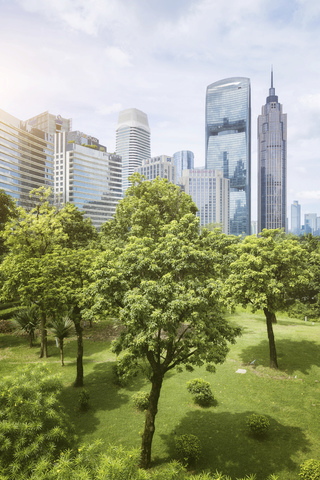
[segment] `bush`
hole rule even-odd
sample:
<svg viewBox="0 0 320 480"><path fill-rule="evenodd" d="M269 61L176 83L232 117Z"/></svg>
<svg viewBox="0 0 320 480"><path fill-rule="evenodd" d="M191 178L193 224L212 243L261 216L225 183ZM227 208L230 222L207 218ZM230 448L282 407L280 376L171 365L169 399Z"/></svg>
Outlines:
<svg viewBox="0 0 320 480"><path fill-rule="evenodd" d="M194 379L187 382L187 389L193 396L196 403L202 406L207 406L211 405L214 399L213 395L211 390L210 383L200 378Z"/></svg>
<svg viewBox="0 0 320 480"><path fill-rule="evenodd" d="M57 458L62 450L69 447L74 441L70 424L58 401L58 396L62 388L61 382L56 375L52 375L44 365L31 365L17 371L14 375L4 378L0 383L0 474L9 476L9 478L27 477L28 473L32 470L37 462L45 460L51 461Z"/></svg>
<svg viewBox="0 0 320 480"><path fill-rule="evenodd" d="M0 319L0 333L2 334L11 333L13 331L13 327L11 322L8 320L6 320Z"/></svg>
<svg viewBox="0 0 320 480"><path fill-rule="evenodd" d="M270 426L270 423L267 417L260 415L252 414L247 420L247 425L250 431L253 435L261 437L265 435L268 431Z"/></svg>
<svg viewBox="0 0 320 480"><path fill-rule="evenodd" d="M301 464L300 467L300 471L299 476L304 480L320 480L320 461L312 459L309 459Z"/></svg>
<svg viewBox="0 0 320 480"><path fill-rule="evenodd" d="M192 465L198 461L200 457L201 451L201 447L200 442L197 436L190 434L185 434L175 438L175 447L177 459L187 466Z"/></svg>
<svg viewBox="0 0 320 480"><path fill-rule="evenodd" d="M78 402L79 406L79 410L83 412L88 410L89 408L89 401L90 397L89 392L85 389L83 389L83 390L79 392Z"/></svg>
<svg viewBox="0 0 320 480"><path fill-rule="evenodd" d="M149 395L147 392L141 391L139 392L138 392L132 396L134 406L138 409L141 410L146 410L149 406Z"/></svg>

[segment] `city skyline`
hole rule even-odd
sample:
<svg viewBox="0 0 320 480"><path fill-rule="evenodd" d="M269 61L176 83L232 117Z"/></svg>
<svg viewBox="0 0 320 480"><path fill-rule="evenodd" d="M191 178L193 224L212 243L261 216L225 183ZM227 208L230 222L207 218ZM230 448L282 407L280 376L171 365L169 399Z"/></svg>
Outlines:
<svg viewBox="0 0 320 480"><path fill-rule="evenodd" d="M99 138L110 152L115 151L115 130L119 111L129 108L141 109L148 115L151 132L151 156L163 154L170 155L180 150L194 151L196 167L205 165L204 115L206 86L223 78L242 76L250 78L252 91L252 220L257 219L257 151L256 122L269 85L270 65L274 65L275 83L288 117L288 207L296 199L302 205L302 213L320 211L320 191L318 178L320 174L320 136L319 132L320 94L318 53L320 49L320 4L312 0L282 0L268 3L263 0L231 0L226 4L197 0L150 2L140 0L130 3L125 0L92 1L70 0L63 2L32 0L1 0L0 5L2 24L1 36L2 74L0 80L0 107L14 116L26 120L44 110L73 119L73 129L84 131Z"/></svg>

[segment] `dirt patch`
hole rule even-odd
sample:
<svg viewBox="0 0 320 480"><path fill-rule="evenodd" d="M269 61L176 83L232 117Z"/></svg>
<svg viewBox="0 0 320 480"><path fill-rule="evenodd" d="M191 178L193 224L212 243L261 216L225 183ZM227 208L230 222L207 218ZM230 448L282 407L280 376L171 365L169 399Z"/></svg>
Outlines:
<svg viewBox="0 0 320 480"><path fill-rule="evenodd" d="M83 334L84 338L89 339L95 341L111 341L115 339L119 334L121 330L123 327L122 326L114 325L110 325L102 326L98 325L91 328L85 328Z"/></svg>

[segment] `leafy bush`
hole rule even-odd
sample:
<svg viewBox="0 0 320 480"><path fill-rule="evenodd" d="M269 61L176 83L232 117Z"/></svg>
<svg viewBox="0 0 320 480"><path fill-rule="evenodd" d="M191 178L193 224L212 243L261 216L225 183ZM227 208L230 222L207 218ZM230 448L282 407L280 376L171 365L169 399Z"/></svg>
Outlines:
<svg viewBox="0 0 320 480"><path fill-rule="evenodd" d="M45 458L49 461L55 459L59 455L60 451L68 447L74 439L68 419L58 402L58 396L62 388L61 382L56 375L52 375L44 365L31 365L17 371L14 375L4 378L0 383L0 474L7 475L11 478L25 477L34 467L37 462Z"/></svg>
<svg viewBox="0 0 320 480"><path fill-rule="evenodd" d="M299 476L304 480L320 480L320 461L312 459L309 459L301 464L300 467L300 471Z"/></svg>
<svg viewBox="0 0 320 480"><path fill-rule="evenodd" d="M185 434L175 438L175 447L177 459L187 466L191 465L195 463L199 460L201 452L201 447L200 442L197 436L190 434Z"/></svg>
<svg viewBox="0 0 320 480"><path fill-rule="evenodd" d="M252 414L247 420L247 425L250 431L253 435L262 437L263 436L268 432L270 425L268 418L262 415L260 415Z"/></svg>
<svg viewBox="0 0 320 480"><path fill-rule="evenodd" d="M0 333L4 334L9 333L11 333L13 331L13 327L11 322L8 320L4 320L0 319Z"/></svg>
<svg viewBox="0 0 320 480"><path fill-rule="evenodd" d="M143 391L139 391L141 392L138 392L132 396L134 406L138 409L141 410L146 410L149 406L149 393Z"/></svg>
<svg viewBox="0 0 320 480"><path fill-rule="evenodd" d="M210 383L200 378L196 378L187 382L187 389L193 396L196 403L202 406L207 406L211 405L214 399L213 395L211 390Z"/></svg>
<svg viewBox="0 0 320 480"><path fill-rule="evenodd" d="M89 392L85 389L83 389L83 390L79 392L78 402L79 406L79 410L83 412L88 410L89 408L89 401L90 397Z"/></svg>

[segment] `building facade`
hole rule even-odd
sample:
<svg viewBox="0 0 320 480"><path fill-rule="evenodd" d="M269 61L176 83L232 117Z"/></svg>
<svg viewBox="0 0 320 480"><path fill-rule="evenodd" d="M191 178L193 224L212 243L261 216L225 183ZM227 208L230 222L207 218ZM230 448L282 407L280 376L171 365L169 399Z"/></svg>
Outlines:
<svg viewBox="0 0 320 480"><path fill-rule="evenodd" d="M72 203L84 212L84 218L89 217L96 228L113 217L118 203L122 197L122 180L121 157L115 154L108 153L106 147L100 144L98 139L84 134L78 131L73 132L56 132L55 137L55 185L54 190L56 203Z"/></svg>
<svg viewBox="0 0 320 480"><path fill-rule="evenodd" d="M273 84L273 72L271 72L271 87L269 90L269 95L266 100L266 104L262 106L262 111L258 118L258 229L260 233L264 228L269 229L282 228L286 230L287 194L287 115L283 113L282 106L278 101Z"/></svg>
<svg viewBox="0 0 320 480"><path fill-rule="evenodd" d="M15 199L18 205L28 209L30 205L29 191L42 186L46 187L53 187L53 170L54 136L39 129L38 128L16 118L1 109L0 112L0 187L8 194Z"/></svg>
<svg viewBox="0 0 320 480"><path fill-rule="evenodd" d="M317 214L315 213L308 213L304 215L304 233L307 234L311 233L313 235L317 234Z"/></svg>
<svg viewBox="0 0 320 480"><path fill-rule="evenodd" d="M234 77L215 82L207 87L206 98L206 142L205 149L206 153L205 168L221 170L224 177L230 179L230 233L236 235L249 235L251 224L251 96L250 79L242 77Z"/></svg>
<svg viewBox="0 0 320 480"><path fill-rule="evenodd" d="M141 166L143 160L151 157L150 136L150 131L147 114L137 109L133 108L120 111L116 131L116 154L122 156L122 189L124 194L130 184L128 179L134 172L137 167Z"/></svg>
<svg viewBox="0 0 320 480"><path fill-rule="evenodd" d="M199 217L201 226L211 225L220 226L224 233L230 234L230 180L224 177L222 171L210 169L197 168L183 170L181 180L185 193L190 195L198 208L197 216Z"/></svg>
<svg viewBox="0 0 320 480"><path fill-rule="evenodd" d="M292 205L291 206L291 232L295 235L300 235L301 229L301 206L298 201L294 201Z"/></svg>
<svg viewBox="0 0 320 480"><path fill-rule="evenodd" d="M186 169L194 169L194 153L188 150L182 150L184 151L179 151L173 154L174 163L176 167L176 182L178 183L180 178L182 177L182 171Z"/></svg>
<svg viewBox="0 0 320 480"><path fill-rule="evenodd" d="M167 180L172 183L176 183L176 168L174 164L173 157L163 155L143 160L141 166L136 168L135 171L146 177L146 179L152 181L157 177L169 179Z"/></svg>

